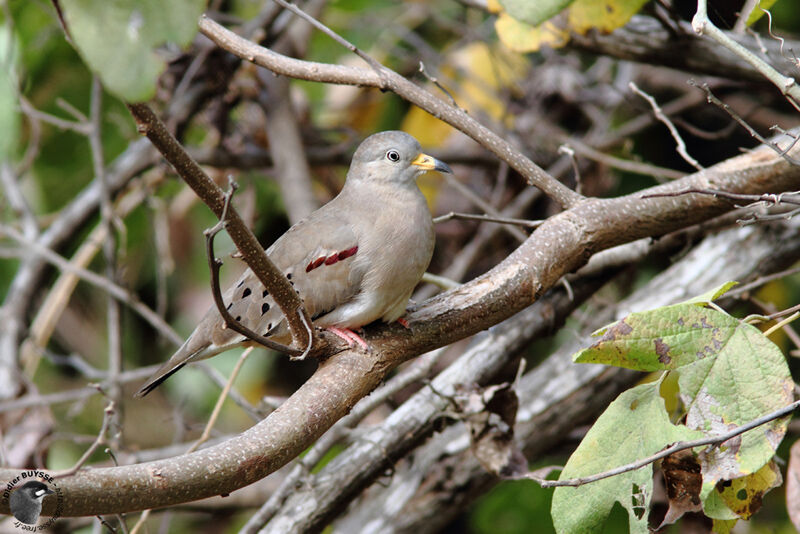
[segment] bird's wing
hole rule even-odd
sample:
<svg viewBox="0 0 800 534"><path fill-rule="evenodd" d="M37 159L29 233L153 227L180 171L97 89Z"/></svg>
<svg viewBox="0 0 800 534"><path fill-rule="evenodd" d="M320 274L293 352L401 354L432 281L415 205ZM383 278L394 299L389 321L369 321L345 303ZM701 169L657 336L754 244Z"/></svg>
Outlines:
<svg viewBox="0 0 800 534"><path fill-rule="evenodd" d="M312 320L320 317L352 299L360 291L363 278L369 263L360 258L357 231L350 221L346 210L333 209L332 202L294 225L267 250L268 256L286 276L304 301L304 306ZM248 268L238 280L222 295L231 316L249 329L282 342L290 341L285 320L279 308L252 271ZM143 396L188 362L209 357L245 342L244 336L226 327L216 308L212 306L187 340L165 364L150 378L137 395Z"/></svg>

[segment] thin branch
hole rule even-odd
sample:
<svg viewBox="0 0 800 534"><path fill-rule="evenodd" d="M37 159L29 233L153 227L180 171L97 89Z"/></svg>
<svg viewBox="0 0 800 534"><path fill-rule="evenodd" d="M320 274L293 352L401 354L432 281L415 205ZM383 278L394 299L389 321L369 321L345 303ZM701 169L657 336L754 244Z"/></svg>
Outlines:
<svg viewBox="0 0 800 534"><path fill-rule="evenodd" d="M690 79L688 83L705 91L708 102L713 104L720 108L730 115L735 121L746 129L752 137L756 138L760 142L771 148L782 157L794 165L800 165L800 160L788 156L788 152L794 147L800 137L795 136L793 142L788 145L786 149L781 149L777 144L768 140L761 135L751 126L725 103L714 95L707 84L698 85L695 81Z"/></svg>
<svg viewBox="0 0 800 534"><path fill-rule="evenodd" d="M765 276L760 277L746 284L734 287L725 296L732 297L737 296L757 288L775 280L796 274L800 271L800 267L795 267Z"/></svg>
<svg viewBox="0 0 800 534"><path fill-rule="evenodd" d="M242 354L236 364L224 388L220 393L217 401L210 417L200 437L195 442L186 452L189 453L194 451L201 445L207 441L220 413L225 400L231 390L232 386L244 363L254 348L249 346Z"/></svg>
<svg viewBox="0 0 800 534"><path fill-rule="evenodd" d="M686 173L650 164L633 161L615 157L595 149L575 138L570 138L563 141L568 145L575 150L575 152L585 157L604 164L610 167L634 173L652 177L658 180L660 178L671 180L682 178Z"/></svg>
<svg viewBox="0 0 800 534"><path fill-rule="evenodd" d="M18 217L21 222L24 234L27 240L35 240L39 232L39 226L35 216L20 187L18 179L8 162L0 163L0 184L5 193L5 197L11 209Z"/></svg>
<svg viewBox="0 0 800 534"><path fill-rule="evenodd" d="M309 321L302 307L302 302L286 278L271 261L258 241L245 224L234 207L230 205L227 216L226 229L237 248L248 265L279 306L287 321L294 345L298 347L307 347L311 345L322 350L314 331L309 339L307 325ZM218 217L222 216L225 203L225 194L188 155L172 134L168 132L164 124L146 104L127 104L136 121L140 132L144 133L185 181Z"/></svg>
<svg viewBox="0 0 800 534"><path fill-rule="evenodd" d="M112 196L105 170L102 140L102 87L98 75L93 75L90 102L90 116L87 122L90 126L87 136L89 143L94 174L100 185L100 203L101 225L105 230L106 238L103 242L103 249L106 276L110 282L115 283L117 276L117 239L114 231L115 221ZM120 308L119 301L109 294L106 302L109 385L107 395L116 406L121 403L122 390L117 381L121 371L122 361L122 341ZM111 444L117 449L122 431L121 420L118 413L113 409L106 412L110 418Z"/></svg>
<svg viewBox="0 0 800 534"><path fill-rule="evenodd" d="M660 192L641 195L642 199L664 197L676 197L691 194L711 195L717 198L721 198L733 201L741 201L751 203L763 202L774 205L785 204L796 205L800 205L800 191L794 191L775 194L771 193L757 194L741 194L712 189L690 188L681 190L661 193Z"/></svg>
<svg viewBox="0 0 800 534"><path fill-rule="evenodd" d="M698 0L697 10L692 20L692 29L699 35L706 35L732 52L751 65L778 88L787 99L796 109L800 110L800 90L795 79L781 74L746 48L732 39L714 25L708 17L706 0Z"/></svg>
<svg viewBox="0 0 800 534"><path fill-rule="evenodd" d="M474 214L451 212L434 218L433 223L438 224L452 219L463 220L474 220L479 221L513 225L534 229L540 226L545 220L529 220L497 216L493 216L482 214Z"/></svg>
<svg viewBox="0 0 800 534"><path fill-rule="evenodd" d="M292 3L284 0L272 0L277 4L300 17L344 47L358 56L368 64L375 72L378 76L382 76L384 68L379 62L361 50L353 44L316 19Z"/></svg>
<svg viewBox="0 0 800 534"><path fill-rule="evenodd" d="M426 272L422 277L421 282L432 284L446 291L447 290L454 289L462 285L461 283L445 277Z"/></svg>
<svg viewBox="0 0 800 534"><path fill-rule="evenodd" d="M116 412L114 400L111 400L104 410L103 422L96 438L92 444L84 453L81 457L71 468L60 471L56 471L51 474L52 478L62 478L71 476L78 472L100 445L105 444L106 434L114 418Z"/></svg>
<svg viewBox="0 0 800 534"><path fill-rule="evenodd" d="M424 64L420 59L419 66L419 72L423 74L423 75L449 98L451 105L455 107L459 107L455 99L449 91L441 84L437 78L433 76L428 73Z"/></svg>
<svg viewBox="0 0 800 534"><path fill-rule="evenodd" d="M450 174L443 174L447 184L458 192L474 205L493 217L502 217L497 209L488 202L482 198L461 182ZM503 229L520 243L525 241L529 235L514 226L504 226Z"/></svg>
<svg viewBox="0 0 800 534"><path fill-rule="evenodd" d="M199 21L200 31L222 48L238 56L279 74L312 81L373 87L391 91L465 133L507 163L524 177L530 184L539 188L565 208L576 205L584 200L582 196L561 184L505 140L459 108L455 107L384 66L380 66L380 76L371 68L367 69L299 60L279 54L243 38L203 15Z"/></svg>
<svg viewBox="0 0 800 534"><path fill-rule="evenodd" d="M204 231L206 246L207 260L209 265L211 289L214 302L224 322L225 326L241 334L247 338L271 349L293 355L300 355L308 352L310 345L302 352L269 339L253 331L242 324L230 315L222 297L219 279L220 268L223 263L215 256L213 243L215 237L226 225L230 203L233 193L238 186L231 180L229 188L225 195L225 204L219 221L211 228ZM309 336L309 340L314 339Z"/></svg>
<svg viewBox="0 0 800 534"><path fill-rule="evenodd" d="M78 267L50 249L40 245L38 241L29 241L12 227L0 224L0 235L6 235L26 247L25 252L32 252L63 271L73 274L88 283L105 291L116 299L130 307L162 335L178 346L182 343L182 337L174 331L170 325L150 308L139 300L137 296L125 288L116 284L104 277L86 269Z"/></svg>
<svg viewBox="0 0 800 534"><path fill-rule="evenodd" d="M800 399L791 404L765 415L725 433L690 441L683 441L675 443L659 452L645 458L602 473L578 478L550 481L534 475L529 475L521 477L533 480L545 488L566 486L575 487L607 478L644 467L654 462L679 451L710 445L717 446L732 438L779 418L790 414L800 406Z"/></svg>
<svg viewBox="0 0 800 534"><path fill-rule="evenodd" d="M687 162L698 170L702 170L702 166L691 156L687 152L685 143L675 127L668 117L663 112L653 97L640 89L634 82L629 82L629 88L648 101L656 116L668 129L677 145L677 151L683 158Z"/></svg>

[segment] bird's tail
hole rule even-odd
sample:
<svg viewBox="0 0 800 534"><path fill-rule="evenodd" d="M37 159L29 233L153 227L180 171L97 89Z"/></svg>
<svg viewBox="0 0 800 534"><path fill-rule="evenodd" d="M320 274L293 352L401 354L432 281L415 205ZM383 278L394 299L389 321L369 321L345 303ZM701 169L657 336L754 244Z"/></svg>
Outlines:
<svg viewBox="0 0 800 534"><path fill-rule="evenodd" d="M147 381L133 396L140 398L146 395L189 362L198 358L209 346L207 343L198 347L192 335L155 373L153 373Z"/></svg>

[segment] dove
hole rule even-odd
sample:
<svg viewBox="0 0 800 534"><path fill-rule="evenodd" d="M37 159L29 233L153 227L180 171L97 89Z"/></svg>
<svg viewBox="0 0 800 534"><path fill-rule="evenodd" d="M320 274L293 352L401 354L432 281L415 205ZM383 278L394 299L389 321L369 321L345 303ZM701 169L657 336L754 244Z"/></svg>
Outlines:
<svg viewBox="0 0 800 534"><path fill-rule="evenodd" d="M425 198L415 182L419 175L430 170L453 173L448 165L422 152L419 141L402 131L387 131L371 135L362 142L355 152L342 190L334 199L295 224L266 250L268 257L281 270L298 293L313 324L326 329L346 340L351 347L357 344L366 349L366 343L354 331L374 321L395 322L404 315L409 298L430 263L434 247L433 221ZM231 316L248 328L280 343L290 342L291 337L286 320L275 302L251 270L247 270L222 296ZM187 363L211 357L229 349L254 343L226 326L216 307L212 306L185 342L166 363L151 376L136 395L144 396Z"/></svg>

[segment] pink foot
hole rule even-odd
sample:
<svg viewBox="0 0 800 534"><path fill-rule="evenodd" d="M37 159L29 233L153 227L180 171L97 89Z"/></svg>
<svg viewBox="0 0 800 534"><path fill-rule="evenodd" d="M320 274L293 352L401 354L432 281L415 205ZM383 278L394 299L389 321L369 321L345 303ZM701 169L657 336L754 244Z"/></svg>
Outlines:
<svg viewBox="0 0 800 534"><path fill-rule="evenodd" d="M337 336L346 341L349 346L352 347L356 344L369 353L369 347L365 341L357 334L348 328L342 329L335 327L327 327L326 329Z"/></svg>
<svg viewBox="0 0 800 534"><path fill-rule="evenodd" d="M397 319L397 322L406 329L409 330L411 329L407 320L401 317Z"/></svg>

